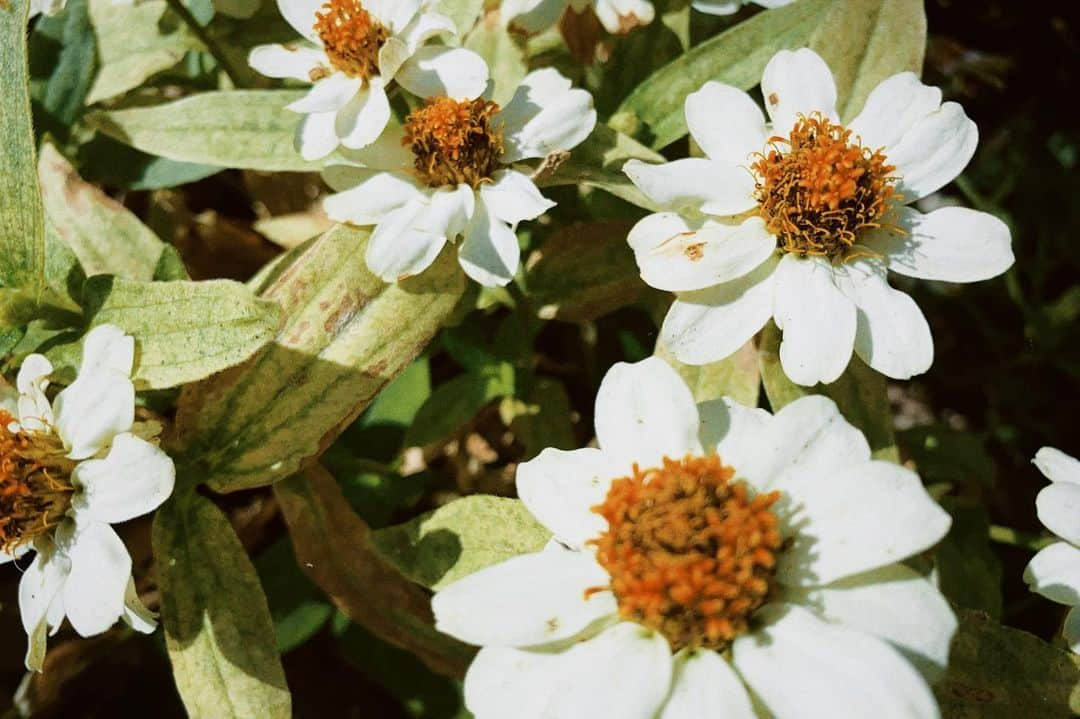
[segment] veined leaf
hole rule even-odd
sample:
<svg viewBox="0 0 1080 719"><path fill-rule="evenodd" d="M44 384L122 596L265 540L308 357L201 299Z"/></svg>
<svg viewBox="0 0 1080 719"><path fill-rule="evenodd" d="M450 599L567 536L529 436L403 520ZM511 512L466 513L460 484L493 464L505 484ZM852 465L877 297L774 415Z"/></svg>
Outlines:
<svg viewBox="0 0 1080 719"><path fill-rule="evenodd" d="M144 152L179 161L243 169L270 171L311 171L319 169L326 161L306 162L294 148L293 140L303 115L286 110L285 106L302 96L302 91L254 91L237 90L204 93L156 106L96 113L86 116L87 123L109 136Z"/></svg>
<svg viewBox="0 0 1080 719"><path fill-rule="evenodd" d="M518 555L541 550L551 538L551 533L533 517L519 500L483 495L462 498L404 524L378 530L371 534L375 547L383 557L410 579L424 586L437 590L469 574Z"/></svg>
<svg viewBox="0 0 1080 719"><path fill-rule="evenodd" d="M157 511L154 523L153 542L161 600L161 613L168 651L181 699L191 717L242 719L250 717L287 718L291 715L291 700L275 644L274 629L266 599L249 558L226 517L210 501L194 493L179 492Z"/></svg>
<svg viewBox="0 0 1080 719"><path fill-rule="evenodd" d="M242 366L185 389L181 397L177 421L183 447L203 464L210 487L221 492L268 484L297 472L304 462L314 459L375 397L381 389L409 365L451 313L466 284L451 246L424 274L390 285L368 272L363 260L368 232L340 225L322 236L265 285L264 297L281 303L288 319L274 341Z"/></svg>
<svg viewBox="0 0 1080 719"><path fill-rule="evenodd" d="M696 401L703 402L728 397L748 407L757 407L760 390L760 373L756 349L752 339L731 356L720 361L698 366L683 364L676 359L661 342L657 342L655 353L673 366L688 385Z"/></svg>
<svg viewBox="0 0 1080 719"><path fill-rule="evenodd" d="M0 184L0 285L10 291L24 291L26 301L37 302L44 288L44 214L40 192L36 177L34 137L29 96L26 30L29 0L15 0L0 6L0 149L0 175L4 179Z"/></svg>

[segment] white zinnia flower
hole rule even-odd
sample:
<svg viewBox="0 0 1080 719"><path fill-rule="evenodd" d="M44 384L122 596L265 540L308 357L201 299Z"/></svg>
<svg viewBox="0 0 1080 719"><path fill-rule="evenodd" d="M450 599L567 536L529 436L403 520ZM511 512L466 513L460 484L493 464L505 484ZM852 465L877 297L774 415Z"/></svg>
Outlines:
<svg viewBox="0 0 1080 719"><path fill-rule="evenodd" d="M648 0L503 0L500 9L502 21L530 33L537 33L558 23L568 8L579 14L591 8L607 32L614 34L624 34L637 27L651 23L655 15L654 5Z"/></svg>
<svg viewBox="0 0 1080 719"><path fill-rule="evenodd" d="M664 361L654 357L635 364L615 364L602 383L594 407L598 449L548 450L518 468L517 489L527 509L555 535L548 548L480 570L440 590L432 601L438 629L482 648L465 677L465 703L478 719L605 717L624 719L755 718L745 683L775 717L938 717L938 708L926 681L944 669L957 620L936 587L901 562L937 543L947 532L951 518L929 497L916 475L901 466L871 459L868 443L827 398L809 395L786 406L774 416L721 399L696 405L686 385Z"/></svg>
<svg viewBox="0 0 1080 719"><path fill-rule="evenodd" d="M392 116L386 90L392 80L417 96L476 97L488 83L488 68L481 57L468 49L423 45L435 35L456 32L453 20L429 9L429 0L277 0L281 15L310 43L260 46L250 51L249 62L254 69L267 76L313 82L313 89L303 98L288 106L290 110L306 115L296 135L297 148L306 160L324 158L340 144L353 149L364 147L378 138Z"/></svg>
<svg viewBox="0 0 1080 719"><path fill-rule="evenodd" d="M715 15L730 15L739 11L745 4L756 4L768 9L776 8L791 4L795 0L694 0L691 4L694 9L703 13Z"/></svg>
<svg viewBox="0 0 1080 719"><path fill-rule="evenodd" d="M44 657L47 632L58 630L66 616L80 636L103 633L120 618L141 632L152 632L156 624L135 593L130 555L111 525L151 512L171 495L175 474L172 460L153 443L138 435L153 437L159 426L134 421L134 388L130 377L134 356L134 340L115 325L101 325L85 335L82 363L76 380L49 403L45 394L53 367L44 356L35 354L25 358L17 378L17 392L5 385L0 390L0 563L7 563L32 550L38 553L19 581L19 607L29 639L26 666L40 671Z"/></svg>
<svg viewBox="0 0 1080 719"><path fill-rule="evenodd" d="M772 125L749 95L733 87L711 81L687 98L684 109L691 134L706 155L657 165L628 161L623 170L650 199L671 210L647 216L632 229L628 239L646 283L678 295L662 326L662 339L681 362L702 364L728 357L773 318L784 333L779 355L786 375L803 386L838 379L853 352L883 375L903 380L928 370L933 360L933 343L927 321L911 297L887 284L887 270L922 279L970 282L998 276L1014 263L1009 228L991 214L950 206L925 214L904 205L934 192L955 178L973 156L978 130L956 102L941 103L941 93L907 72L887 78L871 92L861 113L846 128L837 123L835 81L823 60L809 49L776 53L760 81Z"/></svg>
<svg viewBox="0 0 1080 719"><path fill-rule="evenodd" d="M1056 542L1039 551L1025 568L1024 579L1032 590L1053 601L1072 607L1066 616L1063 633L1073 652L1080 653L1080 461L1054 448L1044 447L1037 452L1033 462L1052 483L1040 491L1036 501L1038 517L1046 527L1064 541Z"/></svg>
<svg viewBox="0 0 1080 719"><path fill-rule="evenodd" d="M509 103L503 108L483 97L461 101L435 96L409 115L402 128L388 129L376 144L355 155L364 166L333 165L324 171L324 179L338 192L324 201L325 212L335 221L376 226L367 247L366 262L371 271L390 283L419 273L436 259L446 242L463 236L458 258L466 274L485 286L506 285L518 270L520 251L514 229L521 220L534 219L556 204L544 198L529 176L509 166L521 160L544 157L575 147L592 132L597 118L589 92L571 88L571 82L553 69L541 69L527 75Z"/></svg>

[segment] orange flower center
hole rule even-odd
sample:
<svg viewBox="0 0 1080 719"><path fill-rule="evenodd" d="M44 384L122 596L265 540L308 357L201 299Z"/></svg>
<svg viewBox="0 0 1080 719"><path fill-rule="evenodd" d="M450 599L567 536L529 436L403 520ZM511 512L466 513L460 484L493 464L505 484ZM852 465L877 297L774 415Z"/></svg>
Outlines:
<svg viewBox="0 0 1080 719"><path fill-rule="evenodd" d="M0 409L0 547L9 553L56 527L63 518L69 506L73 488L69 479L76 463L66 457L60 440L52 434L12 430L13 417L6 411Z"/></svg>
<svg viewBox="0 0 1080 719"><path fill-rule="evenodd" d="M349 76L367 79L378 74L379 68L378 58L380 49L390 35L390 31L371 16L358 0L328 0L316 14L314 29L323 41L324 49L332 65Z"/></svg>
<svg viewBox="0 0 1080 719"><path fill-rule="evenodd" d="M722 464L718 456L687 457L679 461L665 458L661 467L642 470L635 465L632 476L615 479L603 504L592 509L608 520L608 529L591 543L597 548L597 559L612 577L609 587L590 588L589 593L610 589L617 598L620 616L663 633L675 651L684 647L721 649L749 628L749 616L767 600L771 589L777 553L783 542L776 517L769 509L780 496L778 492L751 497L744 482L731 482L735 470Z"/></svg>
<svg viewBox="0 0 1080 719"><path fill-rule="evenodd" d="M494 125L493 119L500 109L496 103L482 99L459 101L445 97L429 98L423 107L412 112L405 121L403 144L413 151L415 172L428 186L437 187L466 183L475 188L490 180L499 167L504 150L501 130Z"/></svg>
<svg viewBox="0 0 1080 719"><path fill-rule="evenodd" d="M881 226L880 219L888 210L895 193L893 172L895 167L888 164L881 149L872 151L851 138L852 132L815 113L809 117L800 117L788 138L772 136L766 153L758 153L751 167L756 176L756 193L760 214L770 231L778 237L783 251L805 256L814 255L835 259L849 256L861 229Z"/></svg>

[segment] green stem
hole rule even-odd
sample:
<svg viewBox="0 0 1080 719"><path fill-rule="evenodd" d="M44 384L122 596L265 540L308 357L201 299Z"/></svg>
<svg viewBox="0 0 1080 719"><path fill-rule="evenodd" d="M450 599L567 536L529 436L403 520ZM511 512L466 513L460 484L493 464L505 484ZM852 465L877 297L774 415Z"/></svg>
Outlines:
<svg viewBox="0 0 1080 719"><path fill-rule="evenodd" d="M1032 533L1024 532L1000 525L991 525L989 529L989 536L992 541L1002 544L1023 548L1035 552L1057 541L1056 539Z"/></svg>
<svg viewBox="0 0 1080 719"><path fill-rule="evenodd" d="M169 6L183 21L203 44L229 78L235 88L241 88L245 86L242 73L232 62L218 43L210 34L205 27L200 24L184 4L182 0L165 0Z"/></svg>

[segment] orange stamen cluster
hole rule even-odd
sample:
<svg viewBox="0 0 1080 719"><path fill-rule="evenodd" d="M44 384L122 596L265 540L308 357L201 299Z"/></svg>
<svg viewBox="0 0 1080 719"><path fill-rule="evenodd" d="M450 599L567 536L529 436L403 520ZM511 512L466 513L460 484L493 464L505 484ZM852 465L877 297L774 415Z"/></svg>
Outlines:
<svg viewBox="0 0 1080 719"><path fill-rule="evenodd" d="M765 154L759 153L751 168L757 177L756 198L768 229L780 239L781 250L803 256L814 255L835 259L847 256L856 243L859 230L880 226L879 221L888 210L895 191L894 166L888 164L881 149L872 151L851 138L852 132L817 114L807 117L800 116L788 138L773 136L769 141L771 148Z"/></svg>
<svg viewBox="0 0 1080 719"><path fill-rule="evenodd" d="M594 588L590 592L611 589L618 602L620 615L664 634L674 651L684 647L721 649L749 628L750 615L765 602L770 592L777 553L783 542L775 515L769 510L780 496L778 492L751 497L744 482L731 482L735 470L723 465L717 456L687 457L679 461L665 458L661 467L642 470L635 465L633 475L613 481L604 503L592 509L608 520L608 529L594 541L598 561L611 575L611 586Z"/></svg>
<svg viewBox="0 0 1080 719"><path fill-rule="evenodd" d="M62 520L69 506L73 489L68 479L75 463L63 456L63 450L58 440L50 435L12 430L13 417L6 411L0 409L0 549L10 553L18 547L51 530Z"/></svg>
<svg viewBox="0 0 1080 719"><path fill-rule="evenodd" d="M328 0L316 14L314 29L323 41L324 49L332 65L349 76L367 79L379 73L378 57L380 49L390 35L389 30L371 16L358 0Z"/></svg>
<svg viewBox="0 0 1080 719"><path fill-rule="evenodd" d="M404 128L403 145L410 147L414 155L414 168L421 180L431 187L438 187L466 183L475 188L484 182L489 181L500 166L500 161L504 151L501 131L495 127L493 119L500 109L496 103L482 99L460 101L445 97L429 98L423 107L414 111L407 117Z"/></svg>

